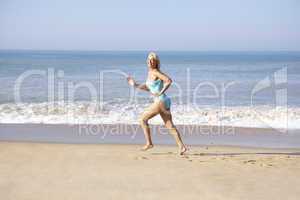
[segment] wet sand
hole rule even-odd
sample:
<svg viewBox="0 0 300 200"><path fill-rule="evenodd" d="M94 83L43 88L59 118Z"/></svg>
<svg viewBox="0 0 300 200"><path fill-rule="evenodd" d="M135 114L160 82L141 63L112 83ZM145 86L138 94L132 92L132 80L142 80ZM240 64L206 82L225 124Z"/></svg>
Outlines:
<svg viewBox="0 0 300 200"><path fill-rule="evenodd" d="M140 126L132 124L89 124L85 125L51 124L0 124L0 141L46 142L59 143L73 143L96 144L144 144L144 135ZM192 145L219 145L242 146L276 148L300 148L300 129L280 131L282 130L267 128L254 128L240 127L218 126L190 125L177 125L177 127L183 137L185 143ZM153 140L156 144L175 144L174 140L165 127L161 125L151 125Z"/></svg>
<svg viewBox="0 0 300 200"><path fill-rule="evenodd" d="M19 143L11 142L0 142L0 193L1 199L12 200L68 199L72 200L81 199L192 199L281 199L299 199L300 193L299 187L300 183L300 149L279 149L249 148L218 146L192 146L189 152L183 156L177 155L175 146L157 146L146 152L139 151L139 146L135 145L80 144Z"/></svg>

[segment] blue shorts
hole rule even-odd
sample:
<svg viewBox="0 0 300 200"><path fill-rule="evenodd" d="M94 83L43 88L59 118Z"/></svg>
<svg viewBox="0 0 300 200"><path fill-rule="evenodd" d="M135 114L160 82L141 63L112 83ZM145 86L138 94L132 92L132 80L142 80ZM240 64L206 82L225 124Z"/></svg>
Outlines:
<svg viewBox="0 0 300 200"><path fill-rule="evenodd" d="M166 109L169 110L171 106L171 100L167 95L163 94L158 97L160 101L162 101L164 104Z"/></svg>

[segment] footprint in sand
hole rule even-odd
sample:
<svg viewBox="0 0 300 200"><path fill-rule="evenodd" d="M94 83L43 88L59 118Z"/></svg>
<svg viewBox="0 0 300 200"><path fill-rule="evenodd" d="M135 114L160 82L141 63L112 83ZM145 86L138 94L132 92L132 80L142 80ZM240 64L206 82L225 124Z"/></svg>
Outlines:
<svg viewBox="0 0 300 200"><path fill-rule="evenodd" d="M134 160L148 160L148 158L144 156L139 156L134 158L136 159Z"/></svg>
<svg viewBox="0 0 300 200"><path fill-rule="evenodd" d="M260 166L263 167L272 167L274 165L272 164L261 163Z"/></svg>
<svg viewBox="0 0 300 200"><path fill-rule="evenodd" d="M255 164L256 162L256 160L248 160L243 162L246 164L247 163Z"/></svg>

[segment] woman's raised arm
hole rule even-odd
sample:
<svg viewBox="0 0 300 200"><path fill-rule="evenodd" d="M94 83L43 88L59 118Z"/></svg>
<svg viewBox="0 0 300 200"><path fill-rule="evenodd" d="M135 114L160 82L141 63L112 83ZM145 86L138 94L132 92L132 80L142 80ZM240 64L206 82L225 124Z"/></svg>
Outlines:
<svg viewBox="0 0 300 200"><path fill-rule="evenodd" d="M148 91L150 91L148 87L147 88L146 84L140 84L136 83L134 79L131 77L127 77L128 84L132 86L141 90Z"/></svg>

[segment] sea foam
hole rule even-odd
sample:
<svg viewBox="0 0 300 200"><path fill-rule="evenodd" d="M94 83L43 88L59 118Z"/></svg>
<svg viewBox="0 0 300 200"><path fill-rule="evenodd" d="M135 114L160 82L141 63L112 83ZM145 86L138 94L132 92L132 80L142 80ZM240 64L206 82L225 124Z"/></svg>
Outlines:
<svg viewBox="0 0 300 200"><path fill-rule="evenodd" d="M138 118L149 104L145 103L141 104L130 104L119 102L109 102L99 103L82 101L69 103L64 102L44 103L28 103L16 104L10 103L4 104L0 104L0 123L33 123L56 124L114 124L118 123L127 124L138 124ZM209 106L203 106L195 108L194 106L186 105L179 105L173 104L172 109L173 119L175 124L190 125L209 125L242 127L271 128L296 129L300 129L300 107L290 107L252 106L223 107ZM161 117L157 116L150 120L150 124L163 124Z"/></svg>

